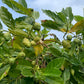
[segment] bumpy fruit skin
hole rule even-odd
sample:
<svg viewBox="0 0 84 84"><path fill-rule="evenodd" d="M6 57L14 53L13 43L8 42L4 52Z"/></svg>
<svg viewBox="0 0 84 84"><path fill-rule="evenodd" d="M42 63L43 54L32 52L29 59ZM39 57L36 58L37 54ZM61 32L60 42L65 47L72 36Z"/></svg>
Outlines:
<svg viewBox="0 0 84 84"><path fill-rule="evenodd" d="M34 30L38 30L39 31L41 27L40 23L35 23L33 27Z"/></svg>
<svg viewBox="0 0 84 84"><path fill-rule="evenodd" d="M81 44L81 40L77 39L73 39L75 40L73 42L79 45L80 47L82 43Z"/></svg>
<svg viewBox="0 0 84 84"><path fill-rule="evenodd" d="M71 48L70 42L67 42L65 39L64 41L63 39L62 44L64 48L69 48L67 49Z"/></svg>
<svg viewBox="0 0 84 84"><path fill-rule="evenodd" d="M72 40L72 35L67 35L67 40Z"/></svg>
<svg viewBox="0 0 84 84"><path fill-rule="evenodd" d="M36 45L36 42L35 41L31 41L31 45L34 46Z"/></svg>
<svg viewBox="0 0 84 84"><path fill-rule="evenodd" d="M23 39L23 44L28 47L31 47L31 42L26 38Z"/></svg>
<svg viewBox="0 0 84 84"><path fill-rule="evenodd" d="M32 61L32 65L35 65L36 63L36 61Z"/></svg>
<svg viewBox="0 0 84 84"><path fill-rule="evenodd" d="M13 64L14 63L16 58L12 58L14 57L10 58L9 59L9 63Z"/></svg>
<svg viewBox="0 0 84 84"><path fill-rule="evenodd" d="M40 39L37 35L34 39L35 43L36 42L40 41Z"/></svg>
<svg viewBox="0 0 84 84"><path fill-rule="evenodd" d="M18 57L25 57L25 53L22 51L18 53Z"/></svg>
<svg viewBox="0 0 84 84"><path fill-rule="evenodd" d="M11 38L11 36L9 32L5 33L4 32L4 36L6 40L10 40Z"/></svg>
<svg viewBox="0 0 84 84"><path fill-rule="evenodd" d="M5 38L1 38L1 41L4 42L5 40Z"/></svg>

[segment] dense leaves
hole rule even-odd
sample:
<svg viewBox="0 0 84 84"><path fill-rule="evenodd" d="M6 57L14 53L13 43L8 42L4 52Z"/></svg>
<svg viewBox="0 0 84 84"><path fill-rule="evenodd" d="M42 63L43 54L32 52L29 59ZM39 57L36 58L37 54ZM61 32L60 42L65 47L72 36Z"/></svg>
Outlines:
<svg viewBox="0 0 84 84"><path fill-rule="evenodd" d="M42 20L41 23L36 22L36 18L37 20L39 17L39 12L35 11L34 12L32 8L27 8L27 5L26 0L18 0L17 2L13 0L2 0L2 1L15 11L18 13L24 14L24 16L13 19L12 15L8 10L8 9L3 6L0 7L0 20L1 18L0 27L0 84L84 84L84 28L84 20L82 16L74 15L76 16L73 15L71 6L66 8L66 9L63 8L61 12L54 12L50 10L43 10L45 9L41 10L52 19L50 20ZM63 32L64 34L62 42L55 34L49 32L49 29L57 30ZM2 21L8 28L8 30L5 30L5 28L3 28ZM74 25L73 26L72 22L74 19L77 23ZM41 25L44 27L41 31ZM51 38L49 37L50 35L51 37Z"/></svg>

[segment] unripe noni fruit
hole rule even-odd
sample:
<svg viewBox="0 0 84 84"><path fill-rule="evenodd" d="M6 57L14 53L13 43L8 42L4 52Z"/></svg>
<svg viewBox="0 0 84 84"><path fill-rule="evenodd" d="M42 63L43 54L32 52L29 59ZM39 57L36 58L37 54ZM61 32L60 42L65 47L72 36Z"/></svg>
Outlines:
<svg viewBox="0 0 84 84"><path fill-rule="evenodd" d="M32 65L35 65L36 63L36 61L32 61Z"/></svg>
<svg viewBox="0 0 84 84"><path fill-rule="evenodd" d="M66 48L71 48L70 42L68 42L65 40L63 40L62 43L63 47Z"/></svg>
<svg viewBox="0 0 84 84"><path fill-rule="evenodd" d="M81 44L81 40L80 40L76 38L76 40L75 38L73 42L79 45L80 47L82 43Z"/></svg>
<svg viewBox="0 0 84 84"><path fill-rule="evenodd" d="M39 65L36 65L35 68L37 71L39 69Z"/></svg>
<svg viewBox="0 0 84 84"><path fill-rule="evenodd" d="M10 58L9 59L9 63L13 64L14 63L16 58L12 58L14 57Z"/></svg>
<svg viewBox="0 0 84 84"><path fill-rule="evenodd" d="M22 51L18 53L18 57L25 57L25 53Z"/></svg>
<svg viewBox="0 0 84 84"><path fill-rule="evenodd" d="M34 46L36 45L36 42L35 41L31 41L31 45Z"/></svg>
<svg viewBox="0 0 84 84"><path fill-rule="evenodd" d="M72 35L67 35L67 40L71 40L72 39Z"/></svg>
<svg viewBox="0 0 84 84"><path fill-rule="evenodd" d="M40 41L40 37L36 36L34 39L35 43L36 42Z"/></svg>
<svg viewBox="0 0 84 84"><path fill-rule="evenodd" d="M1 38L1 41L4 42L5 40L5 38Z"/></svg>
<svg viewBox="0 0 84 84"><path fill-rule="evenodd" d="M23 44L28 47L31 47L31 42L26 38L23 39Z"/></svg>
<svg viewBox="0 0 84 84"><path fill-rule="evenodd" d="M35 23L33 27L34 30L38 30L39 31L41 27L40 23Z"/></svg>
<svg viewBox="0 0 84 84"><path fill-rule="evenodd" d="M11 38L11 36L9 32L5 33L4 32L4 36L6 40L10 40Z"/></svg>

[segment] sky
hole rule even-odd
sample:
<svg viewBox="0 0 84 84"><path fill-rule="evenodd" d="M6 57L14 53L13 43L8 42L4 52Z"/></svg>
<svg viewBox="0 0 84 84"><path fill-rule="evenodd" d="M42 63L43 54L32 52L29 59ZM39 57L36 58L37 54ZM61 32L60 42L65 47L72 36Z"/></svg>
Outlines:
<svg viewBox="0 0 84 84"><path fill-rule="evenodd" d="M72 11L74 15L79 15L83 16L84 1L84 0L26 0L27 4L29 8L33 8L35 11L39 11L40 12L40 16L38 20L35 20L40 23L40 21L46 19L51 19L49 17L44 14L41 10L42 9L46 9L59 12L63 9L61 8L72 7ZM5 6L5 7L9 9L8 10L12 13L13 17L14 18L18 18L16 17L22 16L22 15L18 13L18 15L16 12L9 8L8 7L8 6L3 3L2 4L2 0L0 0L0 6ZM63 35L63 33L53 30L51 30L50 33L52 33L56 34L59 38L60 39L62 39ZM4 28L8 28L5 26L4 24Z"/></svg>

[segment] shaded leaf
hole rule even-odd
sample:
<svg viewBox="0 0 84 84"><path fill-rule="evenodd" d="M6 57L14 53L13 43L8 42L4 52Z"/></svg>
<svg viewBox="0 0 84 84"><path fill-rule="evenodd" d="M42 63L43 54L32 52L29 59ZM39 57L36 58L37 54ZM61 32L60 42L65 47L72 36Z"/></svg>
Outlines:
<svg viewBox="0 0 84 84"><path fill-rule="evenodd" d="M1 22L0 23L0 29L2 29L3 28Z"/></svg>
<svg viewBox="0 0 84 84"><path fill-rule="evenodd" d="M63 74L64 82L64 84L66 84L67 80L71 79L70 78L70 73L69 68L66 68Z"/></svg>

